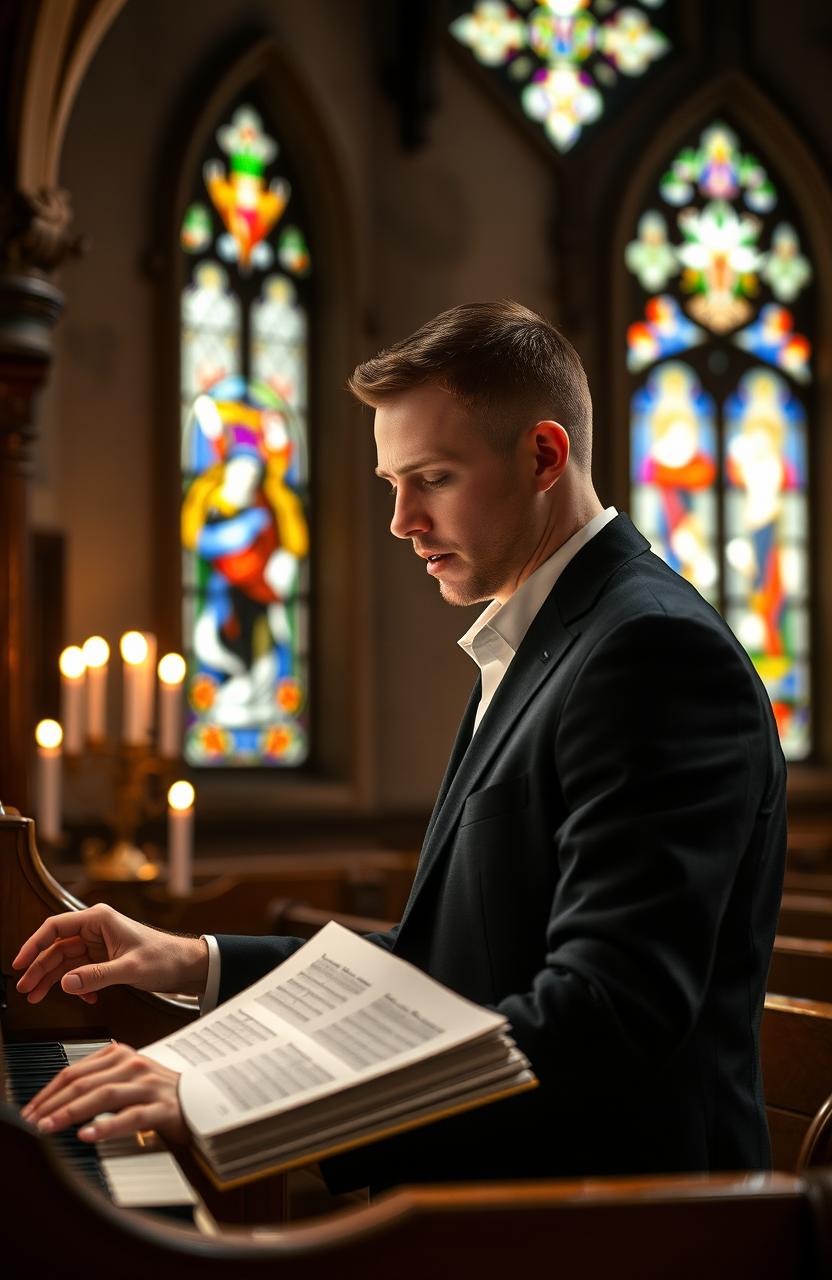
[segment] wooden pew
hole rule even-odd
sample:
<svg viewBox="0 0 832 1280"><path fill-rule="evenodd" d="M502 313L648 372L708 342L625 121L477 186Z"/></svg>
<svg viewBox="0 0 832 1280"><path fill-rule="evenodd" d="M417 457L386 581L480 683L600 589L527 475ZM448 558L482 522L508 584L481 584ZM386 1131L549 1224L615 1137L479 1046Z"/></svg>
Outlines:
<svg viewBox="0 0 832 1280"><path fill-rule="evenodd" d="M777 932L788 937L832 941L832 897L820 894L784 891L782 898Z"/></svg>
<svg viewBox="0 0 832 1280"><path fill-rule="evenodd" d="M773 993L832 1003L832 942L801 937L792 937L778 934L775 941L766 990Z"/></svg>
<svg viewBox="0 0 832 1280"><path fill-rule="evenodd" d="M825 820L808 827L800 827L791 822L788 835L787 865L790 870L801 871L832 873L832 822Z"/></svg>
<svg viewBox="0 0 832 1280"><path fill-rule="evenodd" d="M0 1144L14 1175L4 1188L4 1246L8 1259L25 1258L26 1274L52 1273L58 1248L63 1275L79 1275L96 1268L100 1259L119 1280L243 1280L279 1276L281 1280L332 1280L389 1275L399 1280L423 1280L426 1273L458 1280L493 1280L513 1274L624 1280L739 1280L821 1280L831 1274L830 1219L832 1212L832 1174L824 1170L797 1177L786 1174L418 1187L399 1189L365 1207L345 1211L319 1222L252 1234L227 1231L213 1237L117 1209L94 1190L69 1177L42 1139L5 1107L0 1107Z"/></svg>
<svg viewBox="0 0 832 1280"><path fill-rule="evenodd" d="M832 1162L832 1005L798 998L769 994L766 998L761 1030L761 1056L766 1107L771 1137L774 1168L796 1171Z"/></svg>
<svg viewBox="0 0 832 1280"><path fill-rule="evenodd" d="M810 894L825 897L832 897L832 874L827 872L792 870L787 867L784 878L784 893Z"/></svg>

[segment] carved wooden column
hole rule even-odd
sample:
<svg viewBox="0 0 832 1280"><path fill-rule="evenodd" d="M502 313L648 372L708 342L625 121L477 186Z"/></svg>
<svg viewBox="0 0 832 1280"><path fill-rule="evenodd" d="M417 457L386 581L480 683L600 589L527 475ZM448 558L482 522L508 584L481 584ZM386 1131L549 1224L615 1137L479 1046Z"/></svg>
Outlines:
<svg viewBox="0 0 832 1280"><path fill-rule="evenodd" d="M53 350L53 330L63 306L63 297L49 277L68 254L79 249L69 232L72 211L65 191L43 192L28 197L16 192L0 196L0 801L29 812L27 767L31 754L32 726L30 711L31 670L28 662L30 627L38 622L29 617L29 540L28 503L37 396L49 373Z"/></svg>

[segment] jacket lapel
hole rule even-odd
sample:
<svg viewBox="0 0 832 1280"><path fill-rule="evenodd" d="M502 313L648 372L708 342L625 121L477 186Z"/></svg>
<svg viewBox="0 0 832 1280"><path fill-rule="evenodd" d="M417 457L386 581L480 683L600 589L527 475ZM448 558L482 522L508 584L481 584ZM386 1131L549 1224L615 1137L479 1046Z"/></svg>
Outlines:
<svg viewBox="0 0 832 1280"><path fill-rule="evenodd" d="M625 516L618 516L596 535L567 566L529 628L475 734L473 728L480 697L480 681L475 685L464 715L424 841L416 875L402 919L403 924L458 823L465 802L541 685L551 676L581 630L579 626L570 626L591 608L612 573L625 562L649 549L649 544Z"/></svg>
<svg viewBox="0 0 832 1280"><path fill-rule="evenodd" d="M472 739L477 709L481 698L481 678L477 677L462 718L423 842L423 849L429 842L438 817L458 768L467 751Z"/></svg>

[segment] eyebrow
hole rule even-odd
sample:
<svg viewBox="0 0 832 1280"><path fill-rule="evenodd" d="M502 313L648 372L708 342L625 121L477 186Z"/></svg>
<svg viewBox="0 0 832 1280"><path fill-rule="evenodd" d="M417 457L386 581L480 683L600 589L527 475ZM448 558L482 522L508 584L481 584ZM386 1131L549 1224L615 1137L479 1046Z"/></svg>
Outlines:
<svg viewBox="0 0 832 1280"><path fill-rule="evenodd" d="M459 462L459 457L453 454L448 454L440 457L427 457L409 464L401 469L396 475L403 476L421 470L451 462ZM394 477L377 467L374 472L376 476L389 480Z"/></svg>

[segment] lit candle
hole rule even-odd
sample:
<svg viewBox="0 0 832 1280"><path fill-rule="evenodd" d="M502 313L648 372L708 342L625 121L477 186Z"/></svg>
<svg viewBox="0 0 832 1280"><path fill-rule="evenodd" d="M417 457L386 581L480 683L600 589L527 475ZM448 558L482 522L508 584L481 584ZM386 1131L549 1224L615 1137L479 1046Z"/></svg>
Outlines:
<svg viewBox="0 0 832 1280"><path fill-rule="evenodd" d="M61 833L61 747L63 732L59 723L50 719L39 721L35 733L38 750L37 787L37 832L44 841L57 841Z"/></svg>
<svg viewBox="0 0 832 1280"><path fill-rule="evenodd" d="M129 631L122 636L120 642L120 650L123 661L123 740L128 745L142 745L145 740L143 713L143 667L147 664L148 650L146 638L141 632Z"/></svg>
<svg viewBox="0 0 832 1280"><path fill-rule="evenodd" d="M195 792L193 786L187 781L174 782L168 792L168 890L171 895L183 896L191 892L192 884L193 829Z"/></svg>
<svg viewBox="0 0 832 1280"><path fill-rule="evenodd" d="M161 658L158 665L159 687L159 725L158 746L160 757L168 759L177 758L180 754L183 681L186 673L186 664L183 657L176 653L168 653Z"/></svg>
<svg viewBox="0 0 832 1280"><path fill-rule="evenodd" d="M101 636L94 636L86 639L82 650L87 670L86 692L87 696L87 714L86 725L87 739L98 744L106 739L108 661L110 654L109 645Z"/></svg>
<svg viewBox="0 0 832 1280"><path fill-rule="evenodd" d="M83 747L83 711L85 675L86 665L83 653L79 646L70 646L62 651L59 661L61 675L63 734L63 746L68 755L79 755Z"/></svg>
<svg viewBox="0 0 832 1280"><path fill-rule="evenodd" d="M156 636L152 633L142 632L147 647L146 656L140 668L140 677L141 691L140 698L143 741L147 741L152 737L155 720L155 683L157 644Z"/></svg>

